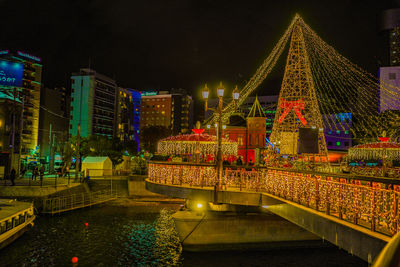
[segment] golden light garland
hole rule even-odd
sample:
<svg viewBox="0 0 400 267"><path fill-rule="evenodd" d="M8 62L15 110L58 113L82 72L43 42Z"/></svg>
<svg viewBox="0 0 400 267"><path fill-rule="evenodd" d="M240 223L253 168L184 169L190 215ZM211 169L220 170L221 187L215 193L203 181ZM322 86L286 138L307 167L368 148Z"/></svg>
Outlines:
<svg viewBox="0 0 400 267"><path fill-rule="evenodd" d="M345 177L333 177L329 174L313 175L307 173L270 169L247 170L243 168L235 169L226 168L224 171L223 180L219 190L225 190L231 188L237 188L241 190L250 190L266 192L328 214L349 222L367 227L374 231L389 235L393 235L400 230L400 216L398 212L400 207L400 190L385 189L385 185L381 183L356 180L349 180ZM211 188L217 183L215 166L207 166L184 164L162 164L149 162L149 180L166 184L199 187L207 186Z"/></svg>
<svg viewBox="0 0 400 267"><path fill-rule="evenodd" d="M379 117L378 109L382 103L383 108L399 109L400 97L400 88L387 83L367 72L340 54L331 46L324 42L302 19L297 14L287 29L266 59L246 85L241 89L238 106L251 94L268 75L275 65L296 28L300 28L303 34L313 80L316 90L321 112L326 115L324 126L333 132L340 131L350 131L355 139L368 138L373 141L385 131L390 135L395 136L396 132L396 124L400 119L400 115L395 112L385 112L384 116ZM231 103L224 108L224 121L234 112L234 103ZM342 120L338 113L352 113L353 121ZM208 123L216 121L216 117L212 116Z"/></svg>

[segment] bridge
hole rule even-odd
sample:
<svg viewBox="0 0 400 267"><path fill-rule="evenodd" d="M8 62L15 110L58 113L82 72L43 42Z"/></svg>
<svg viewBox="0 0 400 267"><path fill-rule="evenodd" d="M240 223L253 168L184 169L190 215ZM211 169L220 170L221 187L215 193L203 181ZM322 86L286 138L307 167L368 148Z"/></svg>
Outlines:
<svg viewBox="0 0 400 267"><path fill-rule="evenodd" d="M237 205L257 206L268 210L307 230L361 258L371 263L395 233L400 231L399 201L400 195L399 185L400 181L381 177L366 177L338 174L298 171L287 169L257 167L252 169L238 168L225 168L222 182L217 183L215 166L208 164L192 164L160 162L150 162L148 179L146 181L146 188L153 192L175 197L204 202L210 202ZM216 183L221 186L215 187Z"/></svg>
<svg viewBox="0 0 400 267"><path fill-rule="evenodd" d="M400 229L399 203L400 191L400 180L386 178L313 171L302 171L286 168L258 167L250 169L237 167L224 168L222 178L216 170L217 164L176 164L164 162L150 162L146 188L153 192L175 197L207 202L237 205L258 206L286 219L371 263L383 248ZM337 52L334 48L323 41L297 14L287 29L268 56L253 76L240 91L241 96L237 103L232 102L223 107L223 114L215 114L206 121L207 125L221 121L225 123L235 110L267 77L276 64L289 41L290 45L270 141L279 145L280 153L294 159L318 156L321 163L326 170L330 169L328 153L324 131L332 132L351 131L352 139L361 144L370 142L387 133L393 142L397 139L400 117L398 112L391 112L399 108L400 98L400 88L382 82ZM299 131L302 127L315 129L317 133L318 152L307 152L299 153ZM354 122L340 118L340 111L354 115ZM400 158L400 152L393 157ZM368 158L376 156L373 152Z"/></svg>

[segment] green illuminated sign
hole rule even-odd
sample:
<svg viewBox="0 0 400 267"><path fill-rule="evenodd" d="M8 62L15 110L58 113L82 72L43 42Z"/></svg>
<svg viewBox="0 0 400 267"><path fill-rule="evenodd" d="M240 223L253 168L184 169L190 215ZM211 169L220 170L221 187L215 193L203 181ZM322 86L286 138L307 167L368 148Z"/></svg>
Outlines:
<svg viewBox="0 0 400 267"><path fill-rule="evenodd" d="M144 96L152 96L157 95L157 92L151 91L147 92L142 92L141 95Z"/></svg>

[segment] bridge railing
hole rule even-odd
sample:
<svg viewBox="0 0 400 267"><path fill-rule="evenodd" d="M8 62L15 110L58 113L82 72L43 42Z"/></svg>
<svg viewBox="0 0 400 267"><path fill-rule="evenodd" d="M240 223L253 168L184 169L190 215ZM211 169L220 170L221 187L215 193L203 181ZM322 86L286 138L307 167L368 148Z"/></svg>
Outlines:
<svg viewBox="0 0 400 267"><path fill-rule="evenodd" d="M155 182L175 185L195 187L209 187L219 184L219 190L240 190L264 192L305 206L349 222L390 236L400 231L399 201L400 195L400 181L381 177L366 177L304 171L297 171L274 168L225 168L222 180L217 183L215 165L203 164L182 164L159 162L149 162L149 179Z"/></svg>

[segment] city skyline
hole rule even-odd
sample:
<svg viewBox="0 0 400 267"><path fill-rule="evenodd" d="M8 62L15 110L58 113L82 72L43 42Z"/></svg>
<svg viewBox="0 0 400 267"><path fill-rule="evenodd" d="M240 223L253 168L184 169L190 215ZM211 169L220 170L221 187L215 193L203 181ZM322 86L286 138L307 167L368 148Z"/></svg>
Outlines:
<svg viewBox="0 0 400 267"><path fill-rule="evenodd" d="M299 4L294 1L285 1L277 3L265 3L259 0L248 3L225 1L220 2L176 1L165 3L160 1L127 3L118 2L112 6L105 2L93 2L85 1L75 2L63 1L56 6L51 3L36 6L25 1L15 2L5 1L1 4L6 21L18 14L18 19L7 27L3 39L3 49L20 49L41 58L44 65L43 80L44 84L50 87L63 86L70 89L70 74L77 69L89 66L97 71L117 80L120 86L143 90L168 90L172 88L184 88L198 100L200 89L206 82L213 86L222 80L229 91L237 84L242 87L258 67L261 61L271 50L297 11L308 23L342 54L371 73L377 76L377 66L385 60L379 28L379 18L383 10L399 6L397 1L388 1L381 3L371 1L358 3L344 1L332 3L321 3L314 1ZM274 94L279 90L285 59L280 58L278 67L263 84L267 84L264 94Z"/></svg>

